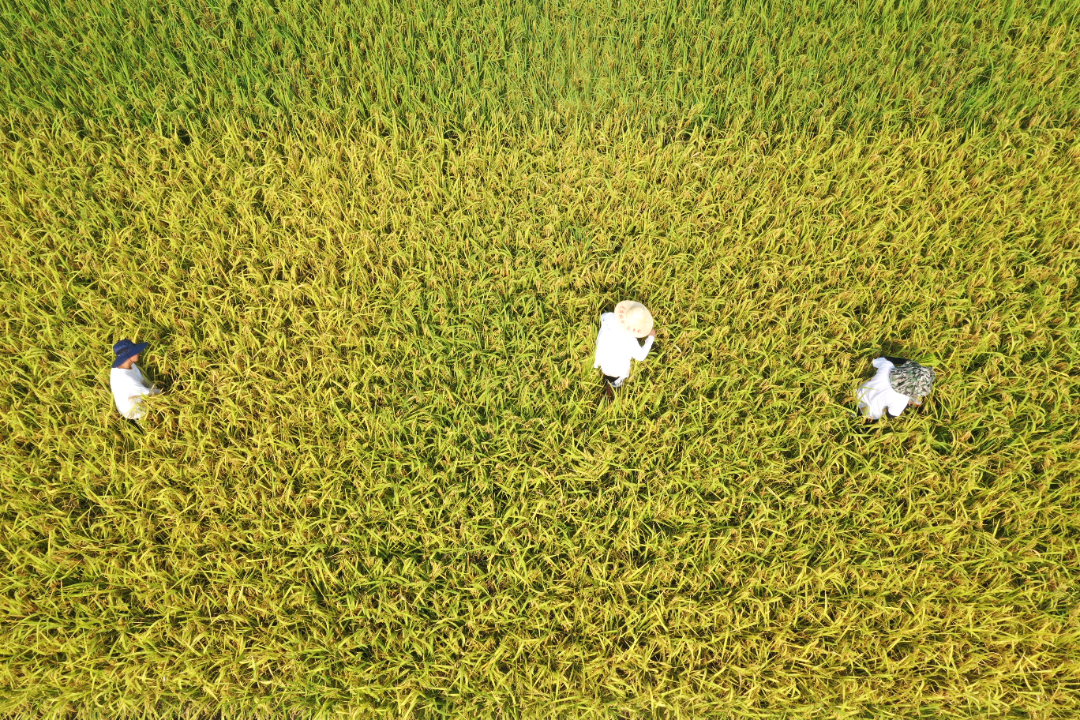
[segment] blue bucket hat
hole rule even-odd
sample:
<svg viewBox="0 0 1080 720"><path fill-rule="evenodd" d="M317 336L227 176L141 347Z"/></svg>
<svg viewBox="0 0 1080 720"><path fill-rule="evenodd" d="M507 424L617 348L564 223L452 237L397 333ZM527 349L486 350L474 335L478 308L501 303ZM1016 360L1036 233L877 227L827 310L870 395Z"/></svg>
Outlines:
<svg viewBox="0 0 1080 720"><path fill-rule="evenodd" d="M112 366L114 368L118 367L131 357L141 354L148 347L149 343L145 342L136 344L129 339L125 338L116 343L113 347L116 358Z"/></svg>

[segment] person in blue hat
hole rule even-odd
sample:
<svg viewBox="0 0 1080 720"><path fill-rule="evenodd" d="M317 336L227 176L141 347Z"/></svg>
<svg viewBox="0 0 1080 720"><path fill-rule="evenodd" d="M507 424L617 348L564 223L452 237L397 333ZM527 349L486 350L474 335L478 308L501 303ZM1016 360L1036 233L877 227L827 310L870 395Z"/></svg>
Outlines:
<svg viewBox="0 0 1080 720"><path fill-rule="evenodd" d="M110 383L116 406L121 415L129 420L136 421L142 418L143 412L140 406L142 396L156 394L161 391L147 381L136 364L141 354L149 345L145 342L136 344L129 339L122 339L113 346L115 357L111 372Z"/></svg>

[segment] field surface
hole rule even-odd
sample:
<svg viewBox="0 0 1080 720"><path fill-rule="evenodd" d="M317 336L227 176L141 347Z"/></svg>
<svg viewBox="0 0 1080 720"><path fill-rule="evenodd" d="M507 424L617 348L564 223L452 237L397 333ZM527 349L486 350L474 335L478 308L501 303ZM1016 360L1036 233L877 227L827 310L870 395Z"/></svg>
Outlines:
<svg viewBox="0 0 1080 720"><path fill-rule="evenodd" d="M0 712L6 717L121 718L141 717L1076 718L1080 708L1080 19L1073 2L662 2L222 2L0 2ZM655 348L614 403L605 406L591 356L600 313L627 297L647 303L659 324ZM878 354L910 356L938 369L930 401L898 418L869 424L854 415L853 393ZM123 336L152 343L139 365L167 392L151 400L143 433L119 420L109 392L110 345Z"/></svg>

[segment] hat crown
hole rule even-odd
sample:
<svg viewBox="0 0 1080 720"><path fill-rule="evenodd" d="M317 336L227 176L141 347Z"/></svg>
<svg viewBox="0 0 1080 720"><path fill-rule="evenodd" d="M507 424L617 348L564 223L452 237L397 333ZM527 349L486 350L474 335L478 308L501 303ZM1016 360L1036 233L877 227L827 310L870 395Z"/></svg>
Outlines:
<svg viewBox="0 0 1080 720"><path fill-rule="evenodd" d="M148 343L144 342L140 343L133 343L130 339L124 338L115 344L113 348L115 355L115 359L113 363L113 368L119 367L130 358L135 358L148 347Z"/></svg>
<svg viewBox="0 0 1080 720"><path fill-rule="evenodd" d="M643 337L649 334L653 327L653 318L651 312L641 303L627 300L617 304L615 308L615 317L622 328L638 337Z"/></svg>

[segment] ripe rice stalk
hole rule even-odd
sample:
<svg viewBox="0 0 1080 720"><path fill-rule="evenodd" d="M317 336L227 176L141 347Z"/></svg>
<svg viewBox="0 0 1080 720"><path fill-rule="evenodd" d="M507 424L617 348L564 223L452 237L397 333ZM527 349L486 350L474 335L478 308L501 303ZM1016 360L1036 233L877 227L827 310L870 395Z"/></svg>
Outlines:
<svg viewBox="0 0 1080 720"><path fill-rule="evenodd" d="M0 167L0 428L1 709L10 715L141 716L527 716L818 717L822 716L1069 717L1076 714L1077 476L1079 212L1075 8L982 3L669 3L524 6L283 3L208 7L109 2L83 14L43 5L0 8L9 47ZM625 297L644 301L656 314L659 340L614 403L604 405L591 354L600 313ZM854 417L853 394L878 354L902 354L935 366L939 380L924 407L872 425ZM152 342L140 365L166 392L149 400L141 434L118 419L108 387L109 346L122 336Z"/></svg>

